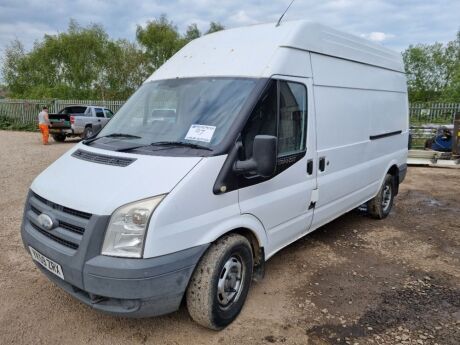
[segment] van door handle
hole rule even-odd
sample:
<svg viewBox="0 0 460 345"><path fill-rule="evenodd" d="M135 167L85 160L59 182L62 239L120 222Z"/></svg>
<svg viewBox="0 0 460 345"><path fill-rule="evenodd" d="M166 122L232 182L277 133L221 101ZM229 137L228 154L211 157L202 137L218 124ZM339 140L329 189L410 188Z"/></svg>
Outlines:
<svg viewBox="0 0 460 345"><path fill-rule="evenodd" d="M322 173L323 172L325 171L326 161L325 157L320 157L319 160L319 169Z"/></svg>
<svg viewBox="0 0 460 345"><path fill-rule="evenodd" d="M313 161L314 160L311 159L307 160L307 173L308 175L312 175L313 171Z"/></svg>

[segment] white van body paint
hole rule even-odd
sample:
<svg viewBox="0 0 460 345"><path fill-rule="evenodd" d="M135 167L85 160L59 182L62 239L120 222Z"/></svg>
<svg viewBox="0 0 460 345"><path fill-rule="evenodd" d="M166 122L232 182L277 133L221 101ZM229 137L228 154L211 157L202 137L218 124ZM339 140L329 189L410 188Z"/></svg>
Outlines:
<svg viewBox="0 0 460 345"><path fill-rule="evenodd" d="M31 187L32 191L52 202L77 210L98 215L111 215L118 207L132 202L162 194L169 193L180 180L200 161L201 157L172 157L150 156L109 151L87 146L80 143L63 155L40 174L34 181ZM78 149L107 155L133 158L137 160L127 167L121 167L94 163L72 157L72 153Z"/></svg>
<svg viewBox="0 0 460 345"><path fill-rule="evenodd" d="M268 258L290 243L372 198L378 191L387 172L393 165L400 166L405 164L407 155L408 111L406 84L401 55L363 39L317 24L304 21L283 22L278 28L273 23L226 30L204 36L189 43L155 72L146 82L166 79L223 76L259 78L272 78L300 82L307 88L308 109L307 151L306 156L280 174L262 183L218 195L213 194L212 187L228 155L203 158L199 157L164 157L107 151L80 144L65 154L36 178L30 189L49 200L77 210L100 215L109 215L120 206L141 199L169 193L156 209L151 219L145 242L144 257L149 258L164 255L214 241L227 232L240 228L246 228L253 232L263 247ZM132 165L123 168L91 163L71 157L71 153L78 148L93 152L138 159ZM377 140L370 140L370 136L401 130L401 134ZM328 163L324 172L318 172L318 158L325 156ZM306 166L308 159L313 159L313 174L307 177ZM68 186L68 176L72 176L72 186ZM310 202L316 202L315 208L309 209Z"/></svg>

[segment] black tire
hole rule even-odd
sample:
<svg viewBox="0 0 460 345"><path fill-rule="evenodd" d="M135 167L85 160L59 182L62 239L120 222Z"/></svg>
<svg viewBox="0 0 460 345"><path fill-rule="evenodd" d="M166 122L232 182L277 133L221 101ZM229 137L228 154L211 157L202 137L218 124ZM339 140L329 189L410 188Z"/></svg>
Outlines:
<svg viewBox="0 0 460 345"><path fill-rule="evenodd" d="M92 136L93 134L93 130L91 126L86 126L88 127L85 127L82 137L84 139L86 139Z"/></svg>
<svg viewBox="0 0 460 345"><path fill-rule="evenodd" d="M386 218L389 214L393 205L394 198L396 189L395 184L394 178L391 174L387 174L381 187L377 195L367 203L367 210L369 215L373 218L378 219L382 219Z"/></svg>
<svg viewBox="0 0 460 345"><path fill-rule="evenodd" d="M53 134L52 136L54 140L54 141L59 142L64 142L66 138L66 135L62 134Z"/></svg>
<svg viewBox="0 0 460 345"><path fill-rule="evenodd" d="M227 326L239 315L247 296L252 279L253 267L253 257L250 242L244 237L237 234L230 234L221 238L211 245L198 264L189 283L186 293L187 308L192 319L201 325L214 330L220 330ZM238 262L241 266L239 285L238 284Z"/></svg>

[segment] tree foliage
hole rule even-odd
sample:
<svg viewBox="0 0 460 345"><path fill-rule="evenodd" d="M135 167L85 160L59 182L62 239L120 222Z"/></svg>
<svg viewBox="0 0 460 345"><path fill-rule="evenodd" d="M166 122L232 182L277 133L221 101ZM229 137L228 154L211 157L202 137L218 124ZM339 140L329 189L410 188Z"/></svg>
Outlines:
<svg viewBox="0 0 460 345"><path fill-rule="evenodd" d="M2 76L10 97L23 98L99 99L126 99L154 71L182 47L190 41L202 35L196 24L191 24L184 35L180 34L176 26L164 14L158 19L147 22L145 26L137 26L135 43L124 40L112 40L101 25L93 24L82 28L75 20L70 21L67 31L56 35L45 35L42 40L36 42L28 53L19 40L12 41L6 49L3 57ZM211 22L208 32L220 30L224 27L218 23Z"/></svg>
<svg viewBox="0 0 460 345"><path fill-rule="evenodd" d="M409 97L411 102L449 101L456 102L460 102L460 30L456 39L446 44L436 43L430 45L424 44L412 45L402 53L408 80Z"/></svg>
<svg viewBox="0 0 460 345"><path fill-rule="evenodd" d="M209 30L208 28L207 34L208 34L223 30L225 29L224 26L217 22L211 22L210 25Z"/></svg>

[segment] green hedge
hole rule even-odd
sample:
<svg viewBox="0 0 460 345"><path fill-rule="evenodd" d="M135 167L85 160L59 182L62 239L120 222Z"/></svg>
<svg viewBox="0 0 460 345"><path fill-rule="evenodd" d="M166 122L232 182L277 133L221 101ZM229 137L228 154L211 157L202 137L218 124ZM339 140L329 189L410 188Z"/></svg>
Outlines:
<svg viewBox="0 0 460 345"><path fill-rule="evenodd" d="M27 123L25 124L18 121L16 121L9 117L2 115L0 115L0 130L7 130L28 131L38 131L38 128L36 123Z"/></svg>

